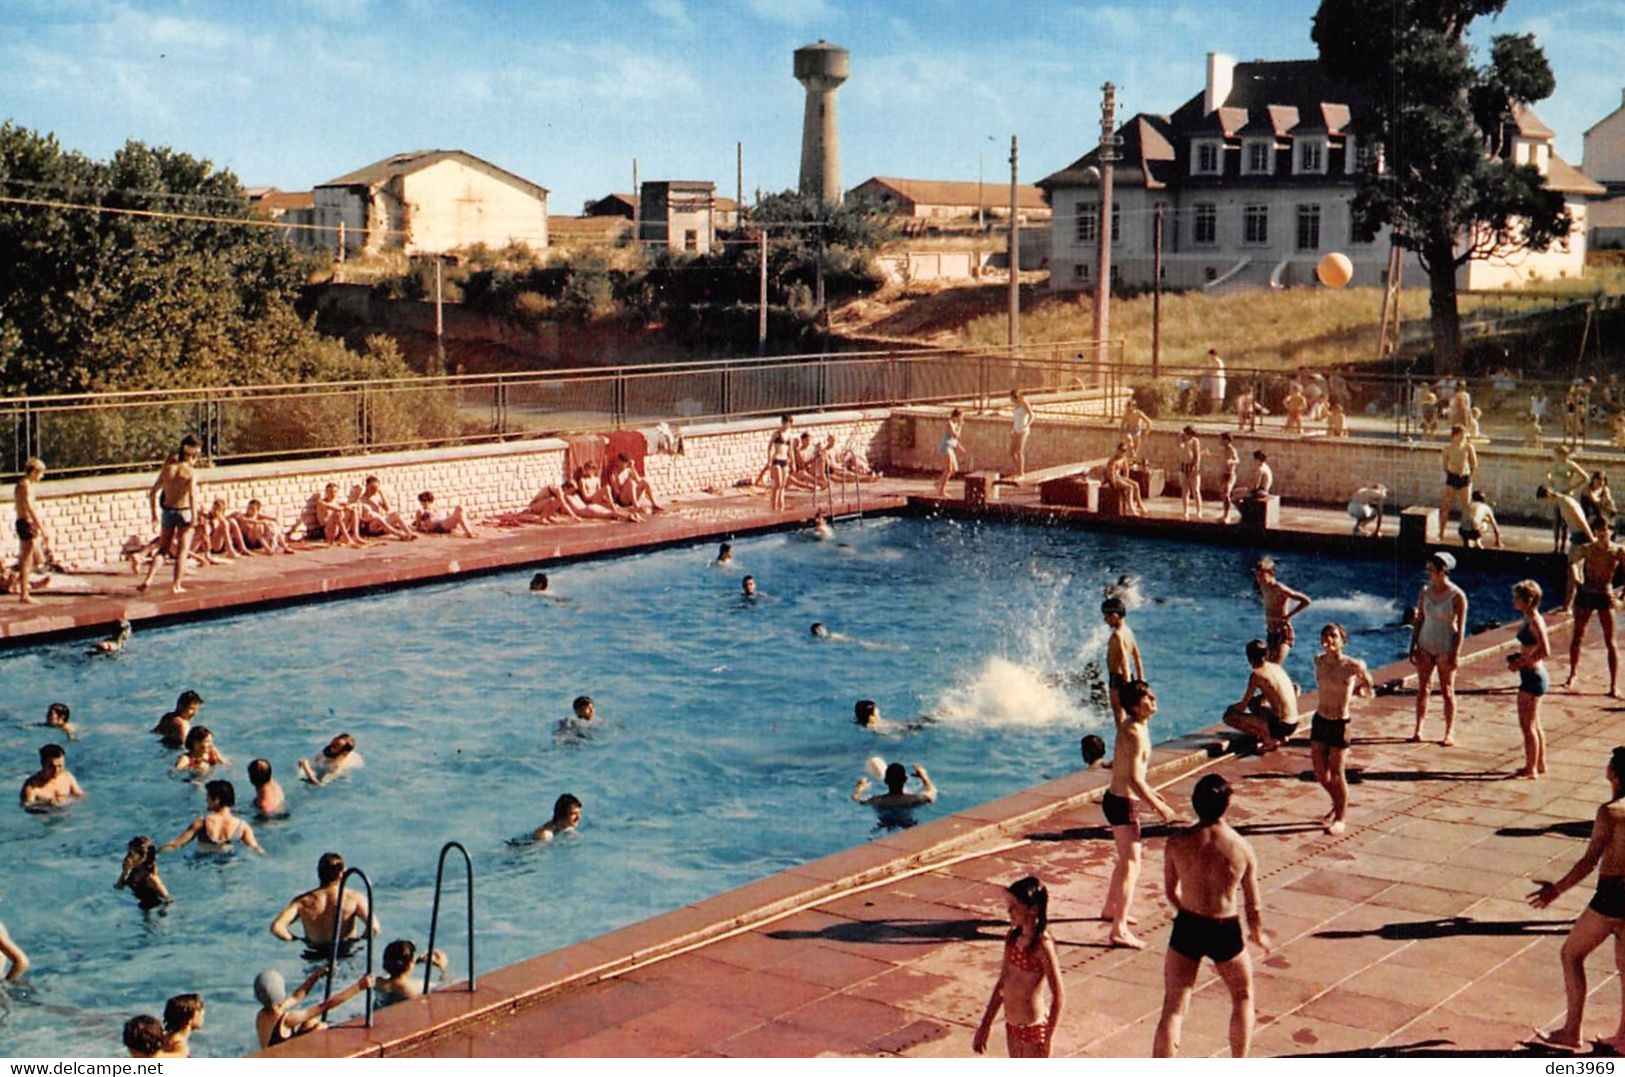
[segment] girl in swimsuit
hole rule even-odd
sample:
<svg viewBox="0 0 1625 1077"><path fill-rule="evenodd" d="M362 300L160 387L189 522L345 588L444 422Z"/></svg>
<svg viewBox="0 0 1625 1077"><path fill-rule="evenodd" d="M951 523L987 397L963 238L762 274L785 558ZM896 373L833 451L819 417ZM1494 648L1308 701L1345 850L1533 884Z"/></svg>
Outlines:
<svg viewBox="0 0 1625 1077"><path fill-rule="evenodd" d="M256 840L251 827L231 812L235 802L235 789L230 781L217 780L206 783L207 814L194 820L182 834L162 847L160 851L173 851L197 837L200 849L211 852L229 852L234 842L239 841L263 857L266 853Z"/></svg>
<svg viewBox="0 0 1625 1077"><path fill-rule="evenodd" d="M790 454L791 444L787 425L781 425L781 429L773 437L770 444L769 477L771 492L770 503L774 512L784 511L785 506L785 495L791 472Z"/></svg>
<svg viewBox="0 0 1625 1077"><path fill-rule="evenodd" d="M1027 875L1008 886L1006 902L1012 928L1006 938L1001 971L973 1040L974 1052L985 1053L993 1020L1002 1004L1005 1009L1008 1057L1047 1058L1065 1000L1054 943L1047 931L1047 889L1037 877ZM1044 982L1049 984L1052 1000L1046 1020L1038 1021L1038 999Z"/></svg>
<svg viewBox="0 0 1625 1077"><path fill-rule="evenodd" d="M114 889L129 889L136 898L141 909L148 910L169 902L171 898L158 873L156 860L157 848L149 837L137 836L129 841L119 878Z"/></svg>
<svg viewBox="0 0 1625 1077"><path fill-rule="evenodd" d="M224 765L230 762L219 753L212 739L212 732L206 727L200 725L190 728L185 736L183 754L178 757L173 769L182 769L191 771L195 775L205 774L213 766Z"/></svg>
<svg viewBox="0 0 1625 1077"><path fill-rule="evenodd" d="M947 419L939 450L944 459L944 469L939 479L936 492L938 497L945 497L948 483L959 468L958 454L962 424L962 413L960 409L954 408Z"/></svg>
<svg viewBox="0 0 1625 1077"><path fill-rule="evenodd" d="M1517 710L1526 758L1525 766L1514 773L1516 777L1532 779L1545 772L1544 734L1540 719L1541 699L1548 690L1550 681L1544 662L1550 653L1548 631L1540 610L1542 590L1537 582L1525 580L1513 586L1514 607L1525 617L1517 636L1521 651L1507 658L1509 668L1518 672L1520 680L1517 698Z"/></svg>
<svg viewBox="0 0 1625 1077"><path fill-rule="evenodd" d="M288 994L281 974L272 969L264 970L255 980L254 993L262 1008L256 1016L256 1029L262 1048L270 1047L323 1026L322 1018L328 1012L346 1002L360 991L372 989L374 979L371 973L365 974L355 983L336 992L327 1001L302 1010L295 1008L328 973L328 966L316 968L292 994Z"/></svg>
<svg viewBox="0 0 1625 1077"><path fill-rule="evenodd" d="M1420 742L1428 704L1430 683L1434 670L1438 670L1440 691L1443 701L1445 730L1441 745L1454 746L1453 732L1456 714L1455 677L1467 613L1467 599L1463 591L1450 581L1448 573L1456 566L1454 556L1439 551L1428 558L1427 565L1429 580L1420 591L1416 607L1417 612L1410 649L1410 658L1417 667L1419 684L1416 699L1416 723L1411 742Z"/></svg>
<svg viewBox="0 0 1625 1077"><path fill-rule="evenodd" d="M1183 429L1180 441L1182 456L1180 465L1182 509L1184 519L1189 520L1191 502L1194 497L1196 516L1200 520L1202 512L1202 495L1200 485L1200 462L1203 454L1201 444L1194 427L1188 425Z"/></svg>

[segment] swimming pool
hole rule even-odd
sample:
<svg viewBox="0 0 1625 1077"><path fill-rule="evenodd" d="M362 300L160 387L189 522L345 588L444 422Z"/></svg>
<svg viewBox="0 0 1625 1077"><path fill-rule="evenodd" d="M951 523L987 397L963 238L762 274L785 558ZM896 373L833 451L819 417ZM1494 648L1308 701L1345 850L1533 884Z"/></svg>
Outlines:
<svg viewBox="0 0 1625 1077"><path fill-rule="evenodd" d="M12 688L0 714L0 751L20 782L49 736L37 726L53 699L69 703L84 738L68 746L70 764L90 798L56 815L0 811L0 840L9 853L0 916L36 963L22 987L0 987L0 1040L8 1055L119 1054L122 1021L186 990L208 999L208 1026L192 1039L196 1055L235 1055L254 1050L252 978L264 966L301 978L299 947L274 940L266 927L291 896L313 885L317 855L335 848L374 879L385 939L426 937L436 850L448 838L467 844L478 867L480 964L485 970L617 927L874 837L876 818L847 799L868 755L926 764L943 795L921 818L945 815L1075 768L1078 734L1110 725L1064 677L1101 656L1101 587L1126 572L1141 576L1142 601L1130 612L1162 708L1152 727L1157 740L1213 723L1246 681L1241 645L1262 626L1249 570L1257 552L1062 528L891 517L842 525L835 543L782 534L739 540L731 569L710 569L714 546L678 548L551 569L555 601L527 592L528 571L140 633L119 660L90 659L70 643L0 656L0 674ZM202 810L202 788L168 773L175 756L146 731L185 688L197 689L243 806L252 798L244 768L255 755L271 758L289 795L291 817L255 826L269 857L166 854L161 863L175 906L148 916L113 886L125 843L137 833L168 841ZM1403 651L1408 631L1392 626L1422 580L1419 568L1289 553L1278 556L1282 580L1317 596L1288 668L1311 685L1309 638L1329 618L1352 629L1351 651L1379 665ZM329 788L300 787L293 764L339 732L354 733L367 766ZM510 846L506 840L539 826L564 790L585 802L581 833L549 846ZM936 720L912 735L877 738L850 723L854 699L870 697L894 720L932 714ZM1464 575L1476 620L1512 618L1507 579ZM553 728L579 693L594 696L602 724L587 741L555 740ZM440 939L463 976L460 885L453 886ZM749 604L739 594L744 573L757 577L763 596ZM815 641L807 630L815 619L850 639Z"/></svg>

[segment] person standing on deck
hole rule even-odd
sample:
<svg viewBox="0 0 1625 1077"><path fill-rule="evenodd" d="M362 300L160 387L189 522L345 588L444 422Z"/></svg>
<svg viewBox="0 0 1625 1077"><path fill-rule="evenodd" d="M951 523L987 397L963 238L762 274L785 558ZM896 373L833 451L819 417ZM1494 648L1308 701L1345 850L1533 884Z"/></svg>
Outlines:
<svg viewBox="0 0 1625 1077"><path fill-rule="evenodd" d="M147 575L136 589L144 592L150 584L165 551L172 552L176 560L171 592L184 593L183 579L187 564L191 536L195 526L198 497L193 464L200 454L200 442L196 436L188 434L181 440L177 452L167 459L149 491L149 502L152 524L161 526L157 551L149 565Z"/></svg>
<svg viewBox="0 0 1625 1077"><path fill-rule="evenodd" d="M1463 521L1467 518L1473 479L1478 469L1476 449L1468 439L1468 430L1466 424L1458 423L1452 426L1450 440L1442 450L1444 481L1438 536L1438 541L1443 543L1452 505L1459 501L1459 509ZM1457 397L1466 395L1458 390Z"/></svg>

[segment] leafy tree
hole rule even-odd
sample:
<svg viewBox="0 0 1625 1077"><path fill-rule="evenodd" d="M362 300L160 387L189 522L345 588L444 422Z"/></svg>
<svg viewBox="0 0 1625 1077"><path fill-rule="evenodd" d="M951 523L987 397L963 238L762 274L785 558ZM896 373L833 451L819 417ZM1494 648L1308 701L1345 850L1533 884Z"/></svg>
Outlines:
<svg viewBox="0 0 1625 1077"><path fill-rule="evenodd" d="M768 268L770 287L781 293L792 283L810 284L822 267L827 288L833 286L839 291L862 292L877 287L881 279L873 264L874 255L896 234L892 218L871 204L857 201L834 205L790 191L762 198L750 216L750 227L765 230L768 236ZM753 268L756 264L757 253L747 245L738 249Z"/></svg>
<svg viewBox="0 0 1625 1077"><path fill-rule="evenodd" d="M62 149L55 139L8 123L0 125L0 194L42 202L161 214L149 216L1 202L0 206L0 393L85 392L302 379L339 366L360 372L396 367L375 353L342 357L292 307L307 274L305 263L274 229L250 224L250 206L235 176L182 152L131 141L104 163Z"/></svg>
<svg viewBox="0 0 1625 1077"><path fill-rule="evenodd" d="M1512 163L1508 136L1515 109L1549 96L1556 85L1542 50L1530 35L1496 35L1487 64L1475 67L1466 34L1475 17L1500 15L1507 0L1321 0L1311 33L1327 71L1362 95L1365 107L1356 111L1354 134L1365 144L1382 147L1382 170L1365 173L1353 207L1357 231L1367 241L1386 223L1397 245L1415 253L1429 277L1431 322L1436 361L1449 370L1458 363L1461 347L1455 271L1467 261L1522 249L1545 250L1573 227L1560 193L1546 189L1536 167Z"/></svg>

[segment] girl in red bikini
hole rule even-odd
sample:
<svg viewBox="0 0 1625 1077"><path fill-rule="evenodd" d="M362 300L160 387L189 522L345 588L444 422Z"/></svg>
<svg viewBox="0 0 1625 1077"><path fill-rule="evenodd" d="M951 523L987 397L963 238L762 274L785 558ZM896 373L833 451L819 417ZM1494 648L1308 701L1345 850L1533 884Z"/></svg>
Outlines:
<svg viewBox="0 0 1625 1077"><path fill-rule="evenodd" d="M994 1017L1002 1005L1006 1012L1006 1038L1009 1058L1041 1058L1050 1056L1052 1039L1062 1011L1064 997L1055 946L1047 931L1047 889L1037 877L1026 876L1009 885L1006 902L1012 929L1006 937L1001 972L972 1043L977 1054L985 1053ZM1053 998L1046 1020L1038 1021L1038 1003L1042 985L1047 981Z"/></svg>

